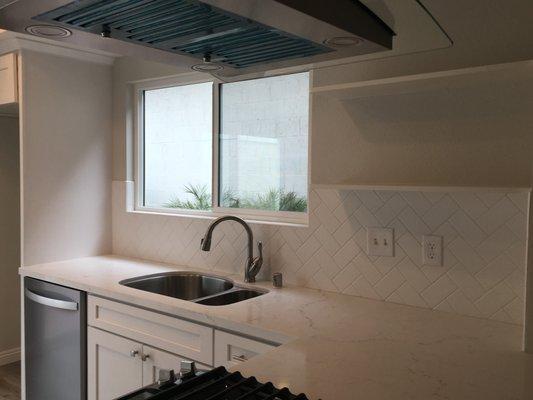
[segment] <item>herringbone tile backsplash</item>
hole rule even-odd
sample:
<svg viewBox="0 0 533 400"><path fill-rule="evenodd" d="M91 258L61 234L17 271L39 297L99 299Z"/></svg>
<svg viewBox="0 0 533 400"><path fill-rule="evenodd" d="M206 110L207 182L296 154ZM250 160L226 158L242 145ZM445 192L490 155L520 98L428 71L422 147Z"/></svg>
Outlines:
<svg viewBox="0 0 533 400"><path fill-rule="evenodd" d="M315 189L310 192L309 227L296 227L256 224L253 228L256 239L265 242L265 277L271 272L283 271L285 281L307 287L514 323L523 324L524 309L528 194L524 192L505 193L481 191L477 192L391 191ZM199 243L210 220L203 219L133 213L126 213L126 191L131 182L114 182L113 245L115 254L221 271L243 271L246 242L243 229L235 223L222 224L215 232L211 253L200 252ZM371 257L366 254L366 227L393 227L395 237L395 257ZM443 236L443 267L422 266L421 239L426 233Z"/></svg>

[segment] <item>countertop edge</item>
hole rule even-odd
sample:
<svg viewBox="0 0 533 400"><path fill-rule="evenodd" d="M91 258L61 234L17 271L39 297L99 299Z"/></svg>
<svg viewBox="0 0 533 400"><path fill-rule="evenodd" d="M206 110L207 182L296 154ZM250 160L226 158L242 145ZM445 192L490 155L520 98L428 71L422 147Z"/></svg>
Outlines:
<svg viewBox="0 0 533 400"><path fill-rule="evenodd" d="M97 288L75 281L40 273L27 267L20 267L19 272L20 278L28 277L37 279L67 287L83 291L89 294L138 307L173 317L182 319L230 332L278 345L282 345L299 338L276 331L268 330L252 325L213 316L208 316L200 312L196 312L177 306L170 307L164 304L151 301L145 298L138 296L130 296L120 293ZM176 302L188 302L184 300L175 299Z"/></svg>

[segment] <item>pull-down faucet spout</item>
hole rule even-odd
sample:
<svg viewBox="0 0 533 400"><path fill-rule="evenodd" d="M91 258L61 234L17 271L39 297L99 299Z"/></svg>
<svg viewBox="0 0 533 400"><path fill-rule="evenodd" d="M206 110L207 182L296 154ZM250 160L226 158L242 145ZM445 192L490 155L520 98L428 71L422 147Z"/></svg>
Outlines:
<svg viewBox="0 0 533 400"><path fill-rule="evenodd" d="M233 221L241 224L244 228L247 234L248 243L247 244L247 258L245 264L245 282L251 283L255 282L255 278L262 266L263 261L262 250L262 242L258 242L258 248L259 256L254 258L253 253L253 233L249 225L243 220L235 216L228 216L230 215L220 217L213 221L209 226L201 242L201 249L204 251L210 251L211 247L212 237L213 232L217 225L225 221Z"/></svg>

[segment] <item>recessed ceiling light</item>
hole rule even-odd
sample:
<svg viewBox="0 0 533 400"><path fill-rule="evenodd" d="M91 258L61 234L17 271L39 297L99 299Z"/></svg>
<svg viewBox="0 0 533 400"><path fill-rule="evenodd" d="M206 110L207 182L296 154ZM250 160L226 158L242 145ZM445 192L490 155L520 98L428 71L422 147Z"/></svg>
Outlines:
<svg viewBox="0 0 533 400"><path fill-rule="evenodd" d="M324 40L324 44L336 47L338 47L355 46L360 44L363 42L360 38L352 36L346 36L344 37L335 37Z"/></svg>
<svg viewBox="0 0 533 400"><path fill-rule="evenodd" d="M211 61L212 60L211 55L210 53L206 53L203 58L203 63L192 65L191 68L192 69L196 71L201 72L212 73L223 69L225 68L221 65L216 64Z"/></svg>
<svg viewBox="0 0 533 400"><path fill-rule="evenodd" d="M191 68L192 69L199 72L214 72L219 71L224 69L224 67L210 62L204 62L204 63L192 65Z"/></svg>
<svg viewBox="0 0 533 400"><path fill-rule="evenodd" d="M51 25L32 25L25 28L26 32L36 36L48 38L64 38L68 37L72 35L71 31L65 28L57 26Z"/></svg>

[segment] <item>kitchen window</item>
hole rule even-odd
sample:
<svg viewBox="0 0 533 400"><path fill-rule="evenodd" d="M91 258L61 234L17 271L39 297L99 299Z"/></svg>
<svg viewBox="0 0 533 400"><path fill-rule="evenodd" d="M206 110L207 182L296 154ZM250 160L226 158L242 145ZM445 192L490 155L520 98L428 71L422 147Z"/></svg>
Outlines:
<svg viewBox="0 0 533 400"><path fill-rule="evenodd" d="M308 196L309 72L226 83L216 81L190 82L163 81L137 86L137 174L136 178L137 210L181 214L206 215L236 214L248 219L302 223L307 219Z"/></svg>

